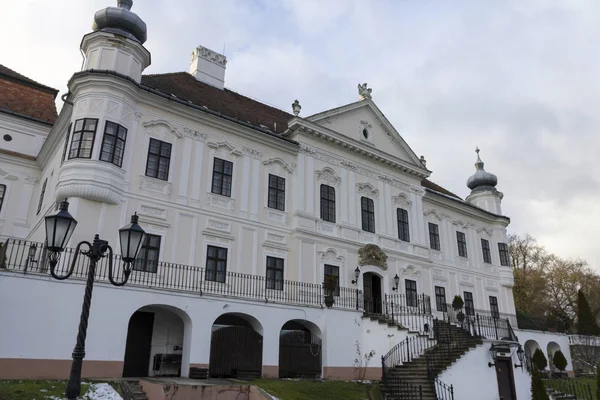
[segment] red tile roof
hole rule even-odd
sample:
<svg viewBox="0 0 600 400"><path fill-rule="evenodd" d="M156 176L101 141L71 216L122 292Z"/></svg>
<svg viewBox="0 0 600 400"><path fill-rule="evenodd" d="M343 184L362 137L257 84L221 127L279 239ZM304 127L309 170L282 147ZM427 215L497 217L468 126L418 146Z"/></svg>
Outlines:
<svg viewBox="0 0 600 400"><path fill-rule="evenodd" d="M204 106L212 110L254 125L262 125L273 132L282 133L287 129L287 122L294 116L290 114L227 89L221 90L199 81L186 72L151 75L143 75L142 84L149 87L174 96L181 100L189 101L199 106Z"/></svg>
<svg viewBox="0 0 600 400"><path fill-rule="evenodd" d="M146 86L185 101L189 101L198 106L204 106L212 110L234 118L256 125L262 125L273 131L281 133L287 129L287 122L294 116L288 113L227 89L221 90L199 81L187 72L170 73L142 76L142 84ZM424 178L422 186L455 198L461 200L459 196ZM276 129L273 128L276 123Z"/></svg>
<svg viewBox="0 0 600 400"><path fill-rule="evenodd" d="M57 113L56 106L54 101L59 91L46 86L32 80L0 64L0 112L6 112L20 116L37 120L49 124L53 124L57 118Z"/></svg>

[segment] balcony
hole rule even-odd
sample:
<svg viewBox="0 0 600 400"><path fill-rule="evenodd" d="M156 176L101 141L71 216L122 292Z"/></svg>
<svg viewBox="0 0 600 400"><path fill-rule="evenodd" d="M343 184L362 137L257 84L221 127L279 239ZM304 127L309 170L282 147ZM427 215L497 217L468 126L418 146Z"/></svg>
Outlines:
<svg viewBox="0 0 600 400"><path fill-rule="evenodd" d="M269 303L278 303L317 307L324 307L324 291L322 285L288 280L267 279L263 276L232 272L218 273L200 267L163 262L159 262L155 273L133 270L130 276L126 287L136 287L196 294L200 296L208 296L238 298ZM14 239L8 239L0 250L0 271L8 271L30 275L50 275L50 271L47 252L43 243ZM356 288L340 287L335 296L334 309L363 310L362 292ZM55 270L61 274L66 272L75 258L75 249L67 248L61 255ZM87 257L78 256L71 279L86 280L89 262ZM95 278L96 282L109 283L109 270L107 257L97 263ZM113 261L115 280L122 280L121 255L113 255Z"/></svg>

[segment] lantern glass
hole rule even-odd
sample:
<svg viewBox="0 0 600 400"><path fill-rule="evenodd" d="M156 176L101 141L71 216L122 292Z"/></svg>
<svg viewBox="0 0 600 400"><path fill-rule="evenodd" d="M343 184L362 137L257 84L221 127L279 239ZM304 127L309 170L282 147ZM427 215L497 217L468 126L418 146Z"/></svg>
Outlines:
<svg viewBox="0 0 600 400"><path fill-rule="evenodd" d="M359 267L355 267L357 268L354 271L355 279L358 279L360 275L360 271Z"/></svg>
<svg viewBox="0 0 600 400"><path fill-rule="evenodd" d="M36 254L37 248L36 244L31 244L29 248L28 255L31 260L33 260L34 259Z"/></svg>
<svg viewBox="0 0 600 400"><path fill-rule="evenodd" d="M520 345L517 351L517 355L520 363L523 363L524 356L524 352L522 347Z"/></svg>
<svg viewBox="0 0 600 400"><path fill-rule="evenodd" d="M396 287L398 287L400 280L399 276L396 274L394 278L394 282Z"/></svg>
<svg viewBox="0 0 600 400"><path fill-rule="evenodd" d="M69 203L66 200L60 203L59 211L56 214L45 217L46 233L47 247L49 251L56 252L62 252L66 246L74 231L77 224L77 222L68 211L68 207Z"/></svg>
<svg viewBox="0 0 600 400"><path fill-rule="evenodd" d="M144 239L145 233L138 223L138 217L135 213L131 218L131 223L125 226L119 230L119 237L120 241L122 258L124 262L129 263L133 262L136 258Z"/></svg>

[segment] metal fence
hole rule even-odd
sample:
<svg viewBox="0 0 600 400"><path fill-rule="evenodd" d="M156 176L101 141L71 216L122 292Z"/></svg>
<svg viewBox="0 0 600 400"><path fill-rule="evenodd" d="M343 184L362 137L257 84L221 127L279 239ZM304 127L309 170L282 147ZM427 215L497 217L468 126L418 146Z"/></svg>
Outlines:
<svg viewBox="0 0 600 400"><path fill-rule="evenodd" d="M126 285L147 288L194 293L200 295L210 295L234 297L274 302L313 306L323 306L325 294L322 284L307 283L289 280L268 279L264 276L233 272L218 272L200 267L164 262L158 262L151 272L134 268ZM43 243L14 239L8 239L0 250L0 269L27 274L50 275L48 253ZM340 287L334 298L334 308L353 309L360 310L362 303L362 292L356 288ZM67 248L61 255L55 270L59 273L66 273L75 259L75 249ZM75 262L72 278L85 280L88 272L88 258L80 255ZM108 282L108 260L107 256L99 261L96 270L96 282ZM120 255L113 255L113 272L116 280L123 280Z"/></svg>
<svg viewBox="0 0 600 400"><path fill-rule="evenodd" d="M590 385L574 379L544 379L545 387L554 391L560 393L573 396L578 400L594 400L594 399Z"/></svg>

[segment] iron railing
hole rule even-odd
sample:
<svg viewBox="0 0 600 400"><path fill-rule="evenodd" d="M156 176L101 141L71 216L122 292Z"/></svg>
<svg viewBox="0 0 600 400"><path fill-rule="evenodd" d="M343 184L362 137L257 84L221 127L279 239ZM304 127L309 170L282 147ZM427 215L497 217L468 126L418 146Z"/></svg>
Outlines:
<svg viewBox="0 0 600 400"><path fill-rule="evenodd" d="M385 378L389 369L413 361L414 359L424 355L426 350L431 348L436 345L436 341L434 339L427 336L416 335L408 338L395 345L389 352L382 356L382 376Z"/></svg>
<svg viewBox="0 0 600 400"><path fill-rule="evenodd" d="M432 335L433 317L431 311L430 296L423 294L414 295L398 294L384 295L384 312L387 319L399 324L413 332L417 332L424 335Z"/></svg>
<svg viewBox="0 0 600 400"><path fill-rule="evenodd" d="M414 400L423 400L423 389L422 385L415 384L405 381L400 381L396 380L387 383L383 389L391 393L392 393L394 398L398 398Z"/></svg>
<svg viewBox="0 0 600 400"><path fill-rule="evenodd" d="M501 314L483 310L463 309L454 311L449 304L447 310L444 314L444 320L456 325L469 332L472 336L482 338L497 340L501 340L518 341L511 324L511 319L516 320L516 316L509 314Z"/></svg>
<svg viewBox="0 0 600 400"><path fill-rule="evenodd" d="M578 400L594 400L591 388L589 384L573 379L568 378L566 379L543 379L546 388L551 389L557 392L568 395L574 396Z"/></svg>
<svg viewBox="0 0 600 400"><path fill-rule="evenodd" d="M454 400L454 394L453 385L448 385L437 379L436 378L434 382L437 400Z"/></svg>
<svg viewBox="0 0 600 400"><path fill-rule="evenodd" d="M264 276L233 272L218 272L200 267L164 262L157 262L150 271L146 271L134 269L129 278L127 285L154 289L187 292L202 295L226 296L274 302L313 306L323 306L325 295L323 285L287 280L268 279ZM36 274L49 275L48 255L44 244L18 239L8 239L0 250L0 269L27 274ZM335 296L334 308L354 309L359 310L362 303L362 292L355 288L340 287ZM66 273L75 257L75 249L67 248L61 255L56 268L57 273ZM78 256L71 278L85 280L88 269L88 258ZM96 282L108 282L108 259L104 258L97 263ZM114 268L114 279L121 280L123 273L121 268ZM113 255L113 265L120 265L121 259L120 255Z"/></svg>

